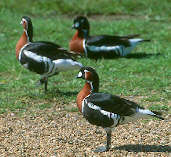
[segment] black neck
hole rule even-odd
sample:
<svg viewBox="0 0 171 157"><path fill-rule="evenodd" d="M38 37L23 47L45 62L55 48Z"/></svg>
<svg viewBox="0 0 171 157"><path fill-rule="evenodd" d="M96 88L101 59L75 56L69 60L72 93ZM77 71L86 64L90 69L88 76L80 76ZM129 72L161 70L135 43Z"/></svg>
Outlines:
<svg viewBox="0 0 171 157"><path fill-rule="evenodd" d="M81 29L83 30L78 30L79 34L79 36L83 38L87 38L89 35L89 30L85 29Z"/></svg>
<svg viewBox="0 0 171 157"><path fill-rule="evenodd" d="M29 42L32 42L33 40L33 27L31 22L30 24L29 22L28 27L26 31L26 35L27 34Z"/></svg>
<svg viewBox="0 0 171 157"><path fill-rule="evenodd" d="M99 81L92 82L90 81L86 81L90 84L91 88L91 93L96 92L100 91L99 90Z"/></svg>

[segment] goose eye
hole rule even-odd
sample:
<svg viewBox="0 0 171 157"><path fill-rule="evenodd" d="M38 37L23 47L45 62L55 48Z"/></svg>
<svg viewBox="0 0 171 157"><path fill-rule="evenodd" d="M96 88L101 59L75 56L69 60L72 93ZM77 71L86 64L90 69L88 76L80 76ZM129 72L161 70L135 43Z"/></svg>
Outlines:
<svg viewBox="0 0 171 157"><path fill-rule="evenodd" d="M27 24L24 20L23 25L25 29L27 28Z"/></svg>

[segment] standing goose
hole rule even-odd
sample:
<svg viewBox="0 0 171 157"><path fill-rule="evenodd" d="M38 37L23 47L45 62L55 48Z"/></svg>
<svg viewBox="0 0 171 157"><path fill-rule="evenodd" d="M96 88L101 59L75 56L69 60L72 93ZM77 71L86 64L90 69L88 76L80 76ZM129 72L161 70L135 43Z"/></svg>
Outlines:
<svg viewBox="0 0 171 157"><path fill-rule="evenodd" d="M100 147L95 150L95 152L104 152L109 150L110 149L111 141L111 129L121 124L124 124L128 122L135 121L141 118L150 117L156 117L163 120L165 118L162 118L158 112L152 111L145 109L134 102L128 100L117 96L105 93L100 93L98 92L99 86L99 79L98 75L94 69L90 67L82 67L79 72L77 78L81 78L85 80L86 82L84 86L77 96L76 102L79 110L83 115L85 119L89 121L92 125L100 126L105 129L107 136L107 145L103 147Z"/></svg>
<svg viewBox="0 0 171 157"><path fill-rule="evenodd" d="M24 29L24 31L22 35L16 45L16 57L19 62L26 68L29 70L41 75L40 83L45 85L45 91L47 91L48 77L59 73L60 72L69 70L80 69L82 66L82 64L73 60L72 55L74 55L70 53L66 50L62 48L58 45L54 43L45 41L39 41L33 42L32 37L33 39L33 28L32 23L30 18L26 16L22 16L21 23Z"/></svg>
<svg viewBox="0 0 171 157"><path fill-rule="evenodd" d="M86 17L82 16L79 16L74 19L74 21L72 27L73 28L77 30L75 34L72 38L70 42L69 41L69 46L70 50L80 54L86 55L84 56L92 58L90 57L96 58L101 57L120 56L125 56L129 54L136 46L137 45L142 42L147 42L151 40L146 40L139 38L135 38L139 36L139 35L135 34L137 35L120 36L102 35L94 36L90 36L90 26L88 21Z"/></svg>

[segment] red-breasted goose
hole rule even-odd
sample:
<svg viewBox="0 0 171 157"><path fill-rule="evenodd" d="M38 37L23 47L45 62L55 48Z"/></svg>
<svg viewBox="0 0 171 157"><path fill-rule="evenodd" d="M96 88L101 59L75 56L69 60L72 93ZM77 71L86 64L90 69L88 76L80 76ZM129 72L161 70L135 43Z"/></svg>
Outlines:
<svg viewBox="0 0 171 157"><path fill-rule="evenodd" d="M128 100L117 96L105 93L100 93L98 92L99 86L99 79L98 75L94 69L90 67L82 67L79 72L77 78L81 78L85 80L86 82L84 86L77 96L76 102L79 110L88 121L92 124L98 126L100 126L105 129L107 136L107 145L103 147L100 147L95 150L95 152L102 152L107 151L110 149L111 141L111 129L121 124L124 124L128 122L133 122L141 118L154 117L156 117L163 120L165 118L162 118L158 112L152 111L145 109L134 102Z"/></svg>
<svg viewBox="0 0 171 157"><path fill-rule="evenodd" d="M79 16L74 19L74 21L72 27L73 28L77 30L73 37L72 38L69 43L69 46L70 50L75 52L79 54L85 55L86 57L95 58L100 56L101 57L107 57L107 58L111 56L125 56L129 54L136 46L137 45L142 42L151 41L149 40L145 40L140 38L136 38L140 35L135 34L135 35L122 36L102 35L90 36L90 26L87 18L83 16Z"/></svg>
<svg viewBox="0 0 171 157"><path fill-rule="evenodd" d="M26 68L29 70L41 75L40 83L43 84L44 82L45 86L45 91L47 91L47 89L48 77L59 73L60 72L69 70L80 69L82 66L82 64L78 62L73 59L73 54L62 48L58 45L54 43L45 41L39 41L33 42L32 37L33 39L33 28L32 23L30 18L26 16L23 16L21 20L21 24L23 25L24 31L22 35L16 45L16 57L21 64Z"/></svg>

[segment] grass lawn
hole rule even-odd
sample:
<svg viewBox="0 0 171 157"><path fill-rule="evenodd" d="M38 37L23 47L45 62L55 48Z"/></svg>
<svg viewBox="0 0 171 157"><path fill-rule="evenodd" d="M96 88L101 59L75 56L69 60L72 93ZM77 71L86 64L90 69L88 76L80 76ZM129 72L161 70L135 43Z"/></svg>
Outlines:
<svg viewBox="0 0 171 157"><path fill-rule="evenodd" d="M52 41L68 49L68 43L75 31L71 29L72 21L76 14L85 14L89 16L91 27L91 34L115 34L119 35L136 34L141 34L141 38L151 39L151 43L145 43L137 47L132 54L125 58L111 59L106 60L102 59L96 61L91 59L79 58L78 60L86 66L93 66L97 71L100 78L100 91L104 92L108 92L125 97L132 97L143 106L156 110L168 111L171 103L171 48L170 44L171 40L171 18L169 1L165 0L160 5L158 0L155 5L160 7L154 8L152 1L139 1L130 4L129 0L117 2L111 0L110 2L114 5L114 9L105 1L99 1L99 7L92 8L98 4L94 0L89 8L90 0L84 1L80 1L76 4L76 0L68 2L64 0L63 2L53 1L27 1L25 4L24 1L18 0L21 5L17 5L15 1L7 1L1 2L0 19L0 52L1 56L0 61L0 113L10 111L23 113L31 108L40 109L49 108L55 103L59 102L65 104L75 103L76 95L82 87L85 82L75 79L78 71L62 73L49 79L48 93L44 95L43 87L37 87L36 83L39 79L39 75L30 72L23 68L15 58L15 45L23 31L22 27L19 25L22 15L29 15L32 19L34 30L34 41L41 40L45 40ZM78 7L73 8L74 4Z"/></svg>
<svg viewBox="0 0 171 157"><path fill-rule="evenodd" d="M88 0L28 0L30 1L22 0L1 0L0 3L0 111L0 156L88 156L169 156L170 150L170 131L169 121L171 110L171 37L171 9L170 0L138 0L134 1L130 0L100 0L96 1ZM124 58L110 59L101 59L97 60L82 58L77 59L84 65L94 67L98 73L100 78L100 91L115 94L136 102L145 107L154 110L163 112L166 120L162 121L153 119L145 120L118 126L112 135L112 140L111 151L97 154L91 151L106 141L104 131L100 134L95 133L96 128L88 123L78 111L76 107L76 95L84 85L84 81L75 78L79 71L72 71L63 73L49 78L48 93L44 94L44 86L35 86L40 76L25 69L20 65L15 56L15 46L23 31L23 27L19 24L23 15L29 15L32 19L34 30L34 41L42 40L55 42L68 50L68 43L75 31L71 29L73 19L77 14L87 15L91 26L91 34L113 34L117 35L140 34L143 39L151 39L151 43L144 43L140 45L128 56Z"/></svg>

